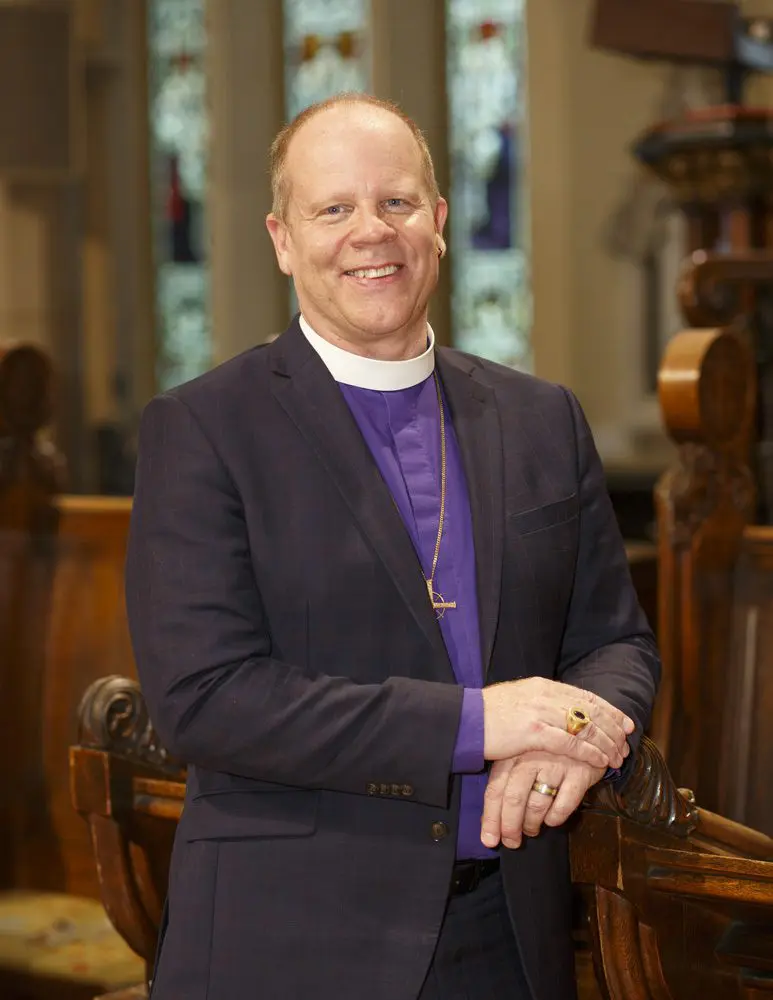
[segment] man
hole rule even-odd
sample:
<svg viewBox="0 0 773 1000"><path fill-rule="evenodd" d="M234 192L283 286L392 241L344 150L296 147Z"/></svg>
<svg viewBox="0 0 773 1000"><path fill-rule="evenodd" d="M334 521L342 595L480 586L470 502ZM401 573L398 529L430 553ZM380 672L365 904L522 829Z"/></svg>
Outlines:
<svg viewBox="0 0 773 1000"><path fill-rule="evenodd" d="M177 834L152 996L156 1000L562 1000L574 994L565 822L594 781L614 779L647 722L660 669L653 641L634 594L598 459L579 405L565 389L435 345L426 310L438 276L447 206L437 191L431 159L421 133L395 106L350 94L310 108L278 135L272 150L273 213L266 220L281 270L293 278L302 314L282 336L151 402L144 416L127 569L127 602L138 668L152 717L166 746L189 764L186 805Z"/></svg>

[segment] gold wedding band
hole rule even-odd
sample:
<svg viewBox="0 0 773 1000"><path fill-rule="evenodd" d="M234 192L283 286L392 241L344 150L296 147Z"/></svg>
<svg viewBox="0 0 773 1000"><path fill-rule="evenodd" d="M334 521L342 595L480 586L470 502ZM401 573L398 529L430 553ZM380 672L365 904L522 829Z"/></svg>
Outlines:
<svg viewBox="0 0 773 1000"><path fill-rule="evenodd" d="M569 710L567 714L567 722L566 729L572 735L578 735L591 721L588 715L582 710L576 707Z"/></svg>
<svg viewBox="0 0 773 1000"><path fill-rule="evenodd" d="M554 797L557 795L559 788L543 782L535 781L531 789L543 795Z"/></svg>

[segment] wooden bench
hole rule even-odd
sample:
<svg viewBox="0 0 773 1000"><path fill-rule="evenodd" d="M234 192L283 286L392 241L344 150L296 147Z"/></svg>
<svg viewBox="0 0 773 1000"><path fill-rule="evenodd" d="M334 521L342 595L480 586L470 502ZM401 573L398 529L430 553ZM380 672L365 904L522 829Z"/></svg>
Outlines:
<svg viewBox="0 0 773 1000"><path fill-rule="evenodd" d="M138 981L144 966L113 927L104 911L89 830L72 808L69 790L68 748L77 740L77 707L85 689L107 669L132 675L134 669L124 611L123 566L130 500L60 496L52 499L58 522L57 534L24 554L26 579L34 585L21 602L34 612L13 624L16 648L24 647L24 656L3 663L14 682L14 698L2 708L15 718L16 748L3 754L6 786L14 791L4 800L5 869L0 898L0 995L6 1000L89 1000L98 992Z"/></svg>

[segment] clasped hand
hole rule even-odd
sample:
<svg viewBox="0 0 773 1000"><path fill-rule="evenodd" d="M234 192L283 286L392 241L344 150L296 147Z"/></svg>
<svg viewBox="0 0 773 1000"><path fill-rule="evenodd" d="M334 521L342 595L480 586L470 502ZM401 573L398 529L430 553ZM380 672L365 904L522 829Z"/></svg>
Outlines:
<svg viewBox="0 0 773 1000"><path fill-rule="evenodd" d="M485 797L481 837L484 846L493 847L501 841L508 848L519 847L523 835L536 836L542 825L557 826L565 822L581 803L587 790L603 777L608 767L620 768L629 752L627 737L635 728L632 720L594 693L542 678L530 678L508 682L484 689L485 757L493 761ZM581 708L592 720L578 735L572 735L566 729L567 717L572 708ZM557 790L555 796L533 790L535 782Z"/></svg>

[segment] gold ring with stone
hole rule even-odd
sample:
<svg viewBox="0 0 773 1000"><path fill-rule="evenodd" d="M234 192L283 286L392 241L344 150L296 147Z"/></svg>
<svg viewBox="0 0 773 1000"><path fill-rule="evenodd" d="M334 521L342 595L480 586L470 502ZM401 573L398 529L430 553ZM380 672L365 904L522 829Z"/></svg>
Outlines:
<svg viewBox="0 0 773 1000"><path fill-rule="evenodd" d="M537 792L540 794L552 797L556 796L558 792L558 787L549 785L549 784L543 782L535 781L532 786L532 790Z"/></svg>
<svg viewBox="0 0 773 1000"><path fill-rule="evenodd" d="M575 707L570 709L567 715L567 722L566 729L572 735L578 735L591 721L589 716L581 709Z"/></svg>

